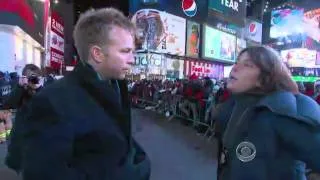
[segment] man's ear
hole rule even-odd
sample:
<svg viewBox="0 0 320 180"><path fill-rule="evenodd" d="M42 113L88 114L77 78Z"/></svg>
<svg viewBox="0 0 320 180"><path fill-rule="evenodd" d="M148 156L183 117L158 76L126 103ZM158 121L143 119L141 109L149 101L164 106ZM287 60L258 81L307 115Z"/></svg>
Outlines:
<svg viewBox="0 0 320 180"><path fill-rule="evenodd" d="M89 50L91 58L94 62L99 63L103 62L104 58L104 55L101 48L100 47L95 45L96 46L91 46L90 48L90 52Z"/></svg>

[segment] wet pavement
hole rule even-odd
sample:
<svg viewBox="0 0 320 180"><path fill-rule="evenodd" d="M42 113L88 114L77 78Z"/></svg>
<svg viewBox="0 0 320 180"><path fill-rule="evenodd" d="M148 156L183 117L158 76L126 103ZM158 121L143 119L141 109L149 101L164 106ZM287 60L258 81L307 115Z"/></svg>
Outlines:
<svg viewBox="0 0 320 180"><path fill-rule="evenodd" d="M137 140L145 149L151 159L152 167L152 173L151 180L215 180L216 178L215 144L212 142L208 142L207 139L202 136L197 135L196 131L189 127L184 126L177 120L173 120L169 122L164 117L152 112L142 110L137 110L132 113L134 119L134 135Z"/></svg>

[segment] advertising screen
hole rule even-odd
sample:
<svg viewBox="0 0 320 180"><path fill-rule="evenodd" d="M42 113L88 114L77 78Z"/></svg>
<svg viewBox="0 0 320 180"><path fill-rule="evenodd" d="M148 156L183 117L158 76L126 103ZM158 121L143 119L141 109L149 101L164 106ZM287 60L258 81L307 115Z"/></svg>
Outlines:
<svg viewBox="0 0 320 180"><path fill-rule="evenodd" d="M167 13L165 13L165 19L164 23L166 32L166 37L165 41L162 42L162 46L165 47L166 53L174 55L184 56L185 54L186 34L186 19Z"/></svg>
<svg viewBox="0 0 320 180"><path fill-rule="evenodd" d="M224 65L220 64L212 63L212 62L196 60L192 59L186 59L185 62L184 67L184 73L186 77L191 77L189 76L195 75L199 77L208 77L213 78L222 79L224 75Z"/></svg>
<svg viewBox="0 0 320 180"><path fill-rule="evenodd" d="M183 77L184 65L184 61L182 60L171 58L167 57L166 60L166 65L167 77L170 78L178 78L182 79Z"/></svg>
<svg viewBox="0 0 320 180"><path fill-rule="evenodd" d="M155 3L150 3L151 2L155 2L155 0L151 1L149 1L149 3L143 3L146 1L136 0L130 0L129 3L129 8L130 14L134 14L138 11L142 9L156 9L160 11L164 11L168 13L194 21L199 22L205 22L208 15L208 4L206 0L159 0Z"/></svg>
<svg viewBox="0 0 320 180"><path fill-rule="evenodd" d="M48 44L50 48L47 49L49 58L49 61L47 65L54 69L58 69L62 67L61 66L64 60L64 23L62 17L56 12L52 12L52 16L49 18L50 22L50 31L49 35Z"/></svg>
<svg viewBox="0 0 320 180"><path fill-rule="evenodd" d="M259 43L261 43L262 39L262 24L258 22L248 19L246 20L245 35L246 39Z"/></svg>
<svg viewBox="0 0 320 180"><path fill-rule="evenodd" d="M320 41L320 8L319 8L317 9L316 9L309 11L304 14L304 25L303 25L305 33L308 34L306 35L319 43Z"/></svg>
<svg viewBox="0 0 320 180"><path fill-rule="evenodd" d="M247 42L243 39L237 38L236 51L236 59L237 57L241 51L247 47Z"/></svg>
<svg viewBox="0 0 320 180"><path fill-rule="evenodd" d="M304 13L303 15L304 10L302 9L282 9L278 10L273 10L271 13L271 20L270 37L273 38L284 37L290 35L298 34L304 32L303 25L303 19Z"/></svg>
<svg viewBox="0 0 320 180"><path fill-rule="evenodd" d="M281 51L281 55L283 59L284 62L288 64L289 67L298 67L313 68L320 67L319 65L316 65L316 60L317 52L313 50L310 50L302 48L299 48L295 49L285 50Z"/></svg>
<svg viewBox="0 0 320 180"><path fill-rule="evenodd" d="M185 48L186 36L185 38L186 30L186 19L167 13L153 9L142 9L133 16L132 20L135 24L137 28L137 50L147 50L153 52L166 53L175 55L184 56L185 54Z"/></svg>
<svg viewBox="0 0 320 180"><path fill-rule="evenodd" d="M190 57L194 57L197 58L199 57L199 53L200 35L200 24L190 21L188 21L187 24L187 34L186 51L186 55Z"/></svg>
<svg viewBox="0 0 320 180"><path fill-rule="evenodd" d="M45 6L44 1L28 0L0 0L0 24L5 24L9 25L18 26L31 36L34 39L42 45L44 45L44 14Z"/></svg>
<svg viewBox="0 0 320 180"><path fill-rule="evenodd" d="M209 0L208 3L209 10L212 10L220 13L229 18L239 22L244 20L246 16L246 6L247 0Z"/></svg>
<svg viewBox="0 0 320 180"><path fill-rule="evenodd" d="M227 33L220 31L217 30L208 26L204 26L204 37L205 35L203 48L204 48L203 52L203 56L206 58L210 58L215 59L226 61L233 62L235 61L236 41L236 37Z"/></svg>

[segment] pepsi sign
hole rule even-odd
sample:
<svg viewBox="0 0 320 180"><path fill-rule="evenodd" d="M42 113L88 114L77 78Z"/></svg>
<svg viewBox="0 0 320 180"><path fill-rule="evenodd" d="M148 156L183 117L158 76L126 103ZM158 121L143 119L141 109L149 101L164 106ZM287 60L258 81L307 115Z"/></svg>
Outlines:
<svg viewBox="0 0 320 180"><path fill-rule="evenodd" d="M248 19L246 21L246 33L245 35L247 40L249 40L259 43L261 43L262 39L262 24L258 22Z"/></svg>
<svg viewBox="0 0 320 180"><path fill-rule="evenodd" d="M206 0L157 0L157 3L143 3L142 4L140 0L129 0L130 4L129 9L131 14L135 14L138 11L142 9L157 9L157 10L166 12L195 22L202 23L206 22L208 15L208 1Z"/></svg>
<svg viewBox="0 0 320 180"><path fill-rule="evenodd" d="M257 26L256 22L253 22L249 24L248 30L250 34L254 36L257 32Z"/></svg>
<svg viewBox="0 0 320 180"><path fill-rule="evenodd" d="M197 11L197 5L195 1L196 0L182 0L182 9L185 15L189 17L194 17L196 15Z"/></svg>

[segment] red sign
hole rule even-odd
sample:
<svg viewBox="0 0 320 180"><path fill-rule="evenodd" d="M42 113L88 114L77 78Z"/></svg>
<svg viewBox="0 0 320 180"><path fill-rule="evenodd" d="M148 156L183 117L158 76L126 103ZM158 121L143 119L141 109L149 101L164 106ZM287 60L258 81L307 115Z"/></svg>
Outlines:
<svg viewBox="0 0 320 180"><path fill-rule="evenodd" d="M63 21L60 15L55 12L52 13L51 22L51 30L58 34L62 37L64 37L64 28Z"/></svg>
<svg viewBox="0 0 320 180"><path fill-rule="evenodd" d="M250 34L251 34L255 35L257 31L257 26L255 22L251 22L249 26L249 30Z"/></svg>
<svg viewBox="0 0 320 180"><path fill-rule="evenodd" d="M206 77L222 79L224 75L224 67L222 64L218 64L205 61L197 60L185 60L184 67L184 74L186 77L190 76L194 74L199 77Z"/></svg>
<svg viewBox="0 0 320 180"><path fill-rule="evenodd" d="M203 74L202 73L206 74L210 74L211 72L211 68L209 67L201 66L197 65L193 65L191 68L191 74L195 73L199 73Z"/></svg>
<svg viewBox="0 0 320 180"><path fill-rule="evenodd" d="M51 68L56 69L60 69L63 63L64 59L64 28L63 21L61 17L58 13L54 12L53 11L51 18L51 23L50 42L50 64Z"/></svg>

